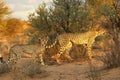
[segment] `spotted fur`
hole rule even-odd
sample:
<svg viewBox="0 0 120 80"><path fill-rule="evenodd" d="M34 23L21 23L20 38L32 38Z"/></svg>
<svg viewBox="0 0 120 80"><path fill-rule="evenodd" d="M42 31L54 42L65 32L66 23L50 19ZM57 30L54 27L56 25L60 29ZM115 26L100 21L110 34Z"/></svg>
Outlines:
<svg viewBox="0 0 120 80"><path fill-rule="evenodd" d="M58 41L60 46L59 51L57 54L52 57L52 58L56 58L54 59L58 62L56 63L62 63L60 61L60 57L65 51L65 54L64 54L66 57L67 58L70 60L72 60L72 59L69 54L70 51L73 43L76 44L87 45L87 47L86 47L88 52L87 52L90 60L92 56L92 54L91 49L94 42L95 42L95 38L100 35L106 32L104 29L100 29L98 30L92 30L87 32L81 33L68 33L62 34L58 36L57 37L55 40L55 41L51 46L51 47Z"/></svg>
<svg viewBox="0 0 120 80"><path fill-rule="evenodd" d="M10 52L9 61L15 61L15 62L20 59L21 59L23 55L29 55L29 57L33 58L35 60L38 58L40 58L41 64L44 65L43 55L45 50L45 46L47 42L47 39L45 39L43 40L42 38L41 43L39 43L39 42L33 45L27 44L17 44L11 47Z"/></svg>

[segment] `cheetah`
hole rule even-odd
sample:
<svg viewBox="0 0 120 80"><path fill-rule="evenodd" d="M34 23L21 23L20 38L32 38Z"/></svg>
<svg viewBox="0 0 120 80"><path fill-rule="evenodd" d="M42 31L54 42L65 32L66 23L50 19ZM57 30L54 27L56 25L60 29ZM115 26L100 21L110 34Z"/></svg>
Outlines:
<svg viewBox="0 0 120 80"><path fill-rule="evenodd" d="M92 51L92 46L95 41L95 38L100 35L104 34L106 31L105 29L100 29L96 30L91 30L87 32L81 33L65 33L58 36L56 38L53 44L51 45L46 46L46 48L50 48L56 44L58 42L60 47L58 53L55 55L51 57L54 58L58 64L61 64L60 60L60 56L65 52L65 54L64 54L66 58L70 59L68 60L74 60L70 57L69 53L71 49L73 44L75 44L86 45L87 51L88 56L91 61L92 56L92 52L91 49Z"/></svg>
<svg viewBox="0 0 120 80"><path fill-rule="evenodd" d="M45 50L45 46L47 42L48 39L46 38L44 39L42 39L41 42L39 42L33 45L34 44L17 44L13 46L10 48L10 52L9 61L15 62L20 59L22 58L22 56L26 55L30 58L32 58L36 61L37 58L40 58L40 61L42 65L45 65L43 58L43 55Z"/></svg>

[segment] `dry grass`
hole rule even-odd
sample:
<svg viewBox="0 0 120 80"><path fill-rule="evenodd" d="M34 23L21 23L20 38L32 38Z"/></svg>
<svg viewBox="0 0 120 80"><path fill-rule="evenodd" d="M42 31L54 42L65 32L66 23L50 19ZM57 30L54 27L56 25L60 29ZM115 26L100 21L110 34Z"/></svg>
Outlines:
<svg viewBox="0 0 120 80"><path fill-rule="evenodd" d="M102 56L97 57L97 60L99 60L103 62L105 66L106 69L109 69L120 66L120 59L119 55L114 53L109 53L111 54L106 54Z"/></svg>
<svg viewBox="0 0 120 80"><path fill-rule="evenodd" d="M88 62L89 66L88 79L91 80L102 80L101 77L101 71L97 66L93 65L92 64L89 60Z"/></svg>
<svg viewBox="0 0 120 80"><path fill-rule="evenodd" d="M21 66L23 66L22 73L23 73L27 76L32 77L34 77L34 75L39 74L42 72L40 65L31 61L31 62L26 63Z"/></svg>
<svg viewBox="0 0 120 80"><path fill-rule="evenodd" d="M37 63L33 62L33 60L28 60L30 61L25 61L21 63L20 61L19 66L18 65L18 64L14 66L13 73L15 74L12 75L12 79L15 80L25 80L26 76L27 77L33 78L35 75L40 74L45 71L43 70L42 70L41 66Z"/></svg>

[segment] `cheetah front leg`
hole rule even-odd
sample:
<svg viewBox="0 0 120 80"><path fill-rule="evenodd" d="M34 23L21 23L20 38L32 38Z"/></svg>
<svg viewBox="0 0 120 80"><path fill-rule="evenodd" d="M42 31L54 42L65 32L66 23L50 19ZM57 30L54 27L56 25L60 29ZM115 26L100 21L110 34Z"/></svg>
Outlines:
<svg viewBox="0 0 120 80"><path fill-rule="evenodd" d="M33 61L36 63L37 62L41 64L41 65L45 65L43 58L43 54L41 53L37 53L39 54L34 54L33 57Z"/></svg>
<svg viewBox="0 0 120 80"><path fill-rule="evenodd" d="M92 57L92 54L91 47L88 46L87 51L88 49L87 53L88 51L88 57L91 61Z"/></svg>
<svg viewBox="0 0 120 80"><path fill-rule="evenodd" d="M93 55L92 52L92 46L94 42L94 39L89 39L89 41L87 45L88 52L88 56L91 61Z"/></svg>
<svg viewBox="0 0 120 80"><path fill-rule="evenodd" d="M40 60L41 61L41 65L45 65L43 58L43 55L41 54L39 54Z"/></svg>

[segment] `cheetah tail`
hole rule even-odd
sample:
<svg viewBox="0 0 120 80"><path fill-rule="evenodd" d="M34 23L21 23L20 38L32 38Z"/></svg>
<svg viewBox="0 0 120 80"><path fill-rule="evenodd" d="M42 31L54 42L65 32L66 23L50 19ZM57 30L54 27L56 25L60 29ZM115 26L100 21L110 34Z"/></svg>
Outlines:
<svg viewBox="0 0 120 80"><path fill-rule="evenodd" d="M54 46L55 46L55 45L57 42L57 40L55 40L54 43L50 44L52 45L45 46L45 48L50 48Z"/></svg>

